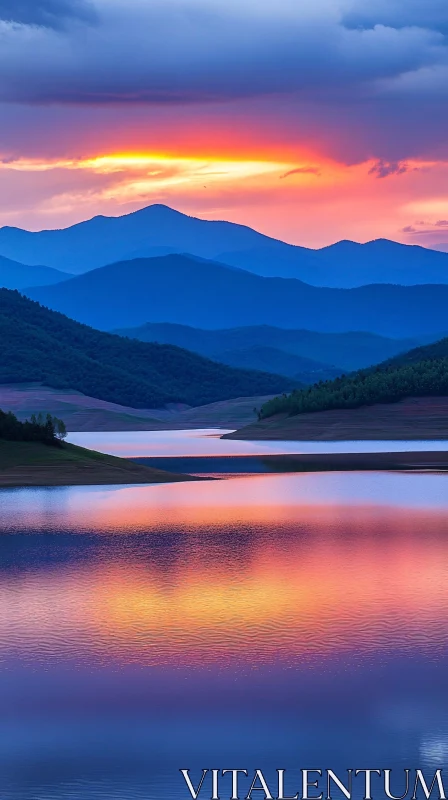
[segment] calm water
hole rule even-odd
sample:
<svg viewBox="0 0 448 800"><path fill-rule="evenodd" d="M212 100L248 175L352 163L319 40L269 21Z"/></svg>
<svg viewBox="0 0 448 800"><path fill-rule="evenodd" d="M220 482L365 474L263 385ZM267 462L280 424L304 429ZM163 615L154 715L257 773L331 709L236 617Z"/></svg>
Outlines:
<svg viewBox="0 0 448 800"><path fill-rule="evenodd" d="M214 482L143 487L4 490L0 493L0 800L181 800L190 796L177 770L189 767L198 778L203 767L263 769L268 776L277 768L287 768L293 795L298 788L299 767L328 767L342 771L350 767L422 768L430 772L448 762L448 475L334 473L248 477ZM230 785L224 784L220 800L230 798ZM212 796L208 784L200 796Z"/></svg>
<svg viewBox="0 0 448 800"><path fill-rule="evenodd" d="M219 438L228 431L221 429L196 429L198 430L174 431L104 432L90 432L70 433L68 439L72 443L106 453L123 457L169 457L265 455L309 453L401 452L410 450L417 451L446 451L447 442L434 440L424 441L352 441L342 442L248 441L228 440Z"/></svg>

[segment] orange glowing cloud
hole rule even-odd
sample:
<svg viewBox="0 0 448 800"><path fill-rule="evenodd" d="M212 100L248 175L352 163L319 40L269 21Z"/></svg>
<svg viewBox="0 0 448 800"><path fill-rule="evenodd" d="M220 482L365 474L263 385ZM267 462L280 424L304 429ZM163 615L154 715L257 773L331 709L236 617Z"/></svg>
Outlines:
<svg viewBox="0 0 448 800"><path fill-rule="evenodd" d="M186 148L181 155L175 150L118 150L72 158L65 155L5 158L0 161L0 186L9 187L32 185L31 228L64 226L99 213L118 215L155 202L161 202L205 219L224 219L249 225L270 235L297 244L319 247L344 237L364 241L381 236L403 241L413 241L412 223L418 218L446 218L448 214L448 198L445 193L448 164L429 160L410 159L404 163L386 162L373 159L352 165L343 164L307 147L295 154L290 147L283 150L272 142L270 147L249 152L243 144L240 151L233 145L213 154ZM3 191L4 201L0 201L0 221L12 224L23 218L23 192L18 192L15 207L13 191Z"/></svg>

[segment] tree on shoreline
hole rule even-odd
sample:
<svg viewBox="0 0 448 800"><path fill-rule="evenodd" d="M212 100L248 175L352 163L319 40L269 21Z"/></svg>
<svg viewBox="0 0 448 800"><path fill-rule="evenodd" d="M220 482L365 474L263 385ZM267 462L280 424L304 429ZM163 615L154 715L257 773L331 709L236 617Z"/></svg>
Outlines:
<svg viewBox="0 0 448 800"><path fill-rule="evenodd" d="M35 441L57 446L66 437L67 433L65 423L60 419L49 414L44 415L40 412L37 416L33 414L30 419L23 422L19 421L13 413L0 410L0 439L12 441Z"/></svg>

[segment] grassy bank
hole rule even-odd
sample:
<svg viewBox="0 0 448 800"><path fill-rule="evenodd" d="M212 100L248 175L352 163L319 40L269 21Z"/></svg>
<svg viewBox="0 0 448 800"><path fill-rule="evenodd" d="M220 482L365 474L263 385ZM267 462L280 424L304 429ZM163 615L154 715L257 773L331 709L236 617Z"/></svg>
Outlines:
<svg viewBox="0 0 448 800"><path fill-rule="evenodd" d="M193 480L190 476L171 473L143 466L127 460L89 450L65 443L57 447L49 446L39 442L17 442L0 440L0 487L11 487L124 484L140 484L163 483Z"/></svg>

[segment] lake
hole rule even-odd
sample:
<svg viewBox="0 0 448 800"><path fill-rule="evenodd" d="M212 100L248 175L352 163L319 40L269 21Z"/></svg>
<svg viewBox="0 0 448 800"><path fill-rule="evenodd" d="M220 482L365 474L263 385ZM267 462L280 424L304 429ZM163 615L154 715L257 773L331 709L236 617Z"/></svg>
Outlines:
<svg viewBox="0 0 448 800"><path fill-rule="evenodd" d="M68 439L71 443L116 456L133 458L144 457L225 457L276 455L281 454L314 453L397 452L412 451L446 451L448 442L442 440L412 441L338 441L334 442L296 441L246 441L223 439L219 438L225 433L232 432L221 429L192 429L181 431L96 432L70 432Z"/></svg>
<svg viewBox="0 0 448 800"><path fill-rule="evenodd" d="M0 800L187 800L190 795L178 769L189 768L197 783L203 768L261 768L270 780L279 768L287 769L289 795L299 788L298 769L309 768L421 768L430 774L448 761L448 475L374 472L248 476L210 482L131 487L89 487L1 490L0 495ZM230 778L221 785L220 800L231 797ZM402 773L397 771L396 795L401 794ZM210 783L205 785L200 797L211 798Z"/></svg>

